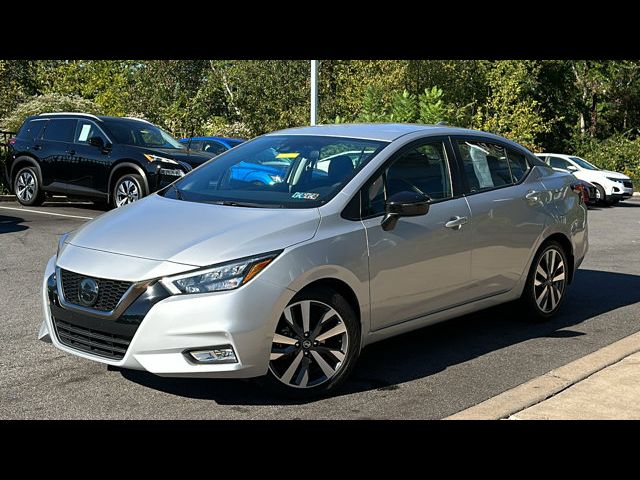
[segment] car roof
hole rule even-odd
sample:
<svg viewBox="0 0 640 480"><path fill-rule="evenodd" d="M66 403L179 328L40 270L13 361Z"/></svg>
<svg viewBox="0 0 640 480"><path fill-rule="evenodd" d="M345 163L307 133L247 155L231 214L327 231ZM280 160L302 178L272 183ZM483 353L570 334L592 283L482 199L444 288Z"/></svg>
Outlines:
<svg viewBox="0 0 640 480"><path fill-rule="evenodd" d="M536 156L556 156L566 158L575 157L576 155L561 154L555 153L541 152L543 153L535 153Z"/></svg>
<svg viewBox="0 0 640 480"><path fill-rule="evenodd" d="M91 114L79 112L52 112L50 113L42 113L38 115L28 118L47 118L66 117L89 118L94 120L103 121L108 120L135 122L140 122L154 125L145 119L130 117L99 116Z"/></svg>
<svg viewBox="0 0 640 480"><path fill-rule="evenodd" d="M476 135L480 134L511 143L508 139L486 132L475 130L439 125L431 125L400 123L347 123L343 124L333 124L299 127L286 129L268 133L267 136L274 135L298 135L331 136L375 140L391 142L405 135L417 132L423 132L435 135Z"/></svg>

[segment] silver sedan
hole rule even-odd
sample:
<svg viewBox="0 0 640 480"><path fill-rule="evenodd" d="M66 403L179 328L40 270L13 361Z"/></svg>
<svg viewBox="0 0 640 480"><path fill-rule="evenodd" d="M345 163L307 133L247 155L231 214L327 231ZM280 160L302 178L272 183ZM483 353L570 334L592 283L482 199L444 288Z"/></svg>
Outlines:
<svg viewBox="0 0 640 480"><path fill-rule="evenodd" d="M66 352L88 359L124 368L145 370L161 376L206 377L259 377L263 384L291 396L307 396L331 393L349 376L362 349L373 342L504 302L520 300L522 314L541 321L558 312L568 286L588 249L586 207L572 175L553 170L520 145L493 134L449 127L399 124L354 124L296 128L263 135L215 158L162 190L128 206L107 213L61 238L57 253L47 264L42 286L44 320L38 337Z"/></svg>

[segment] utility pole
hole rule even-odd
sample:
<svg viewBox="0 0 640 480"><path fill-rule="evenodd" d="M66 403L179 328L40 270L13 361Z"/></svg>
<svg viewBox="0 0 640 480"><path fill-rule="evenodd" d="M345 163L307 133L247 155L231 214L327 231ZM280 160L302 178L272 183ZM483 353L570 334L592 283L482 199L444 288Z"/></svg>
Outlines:
<svg viewBox="0 0 640 480"><path fill-rule="evenodd" d="M317 60L311 60L311 98L310 125L316 125L317 121L317 102L318 98L317 93L317 78L318 74L317 67Z"/></svg>

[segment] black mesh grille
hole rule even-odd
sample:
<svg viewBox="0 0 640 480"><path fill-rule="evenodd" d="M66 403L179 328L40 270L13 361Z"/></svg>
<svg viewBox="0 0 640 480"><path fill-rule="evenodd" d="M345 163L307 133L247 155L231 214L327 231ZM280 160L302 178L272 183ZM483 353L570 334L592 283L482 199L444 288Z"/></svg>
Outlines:
<svg viewBox="0 0 640 480"><path fill-rule="evenodd" d="M119 360L123 358L131 341L132 337L114 334L93 329L86 328L75 325L53 318L57 336L60 342L65 345L72 348L112 359Z"/></svg>
<svg viewBox="0 0 640 480"><path fill-rule="evenodd" d="M124 294L131 286L131 282L120 281L95 278L91 277L98 283L98 298L95 305L91 307L96 310L108 312L114 310ZM61 269L61 280L64 298L68 303L80 305L78 296L79 286L82 279L89 277Z"/></svg>
<svg viewBox="0 0 640 480"><path fill-rule="evenodd" d="M625 181L627 180L623 181L624 186L627 188L633 188L633 186L632 181Z"/></svg>

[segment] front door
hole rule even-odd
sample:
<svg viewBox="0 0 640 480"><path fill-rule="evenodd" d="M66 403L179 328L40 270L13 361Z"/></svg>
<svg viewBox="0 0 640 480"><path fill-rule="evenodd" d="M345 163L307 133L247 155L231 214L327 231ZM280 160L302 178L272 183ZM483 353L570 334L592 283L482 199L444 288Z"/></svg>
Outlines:
<svg viewBox="0 0 640 480"><path fill-rule="evenodd" d="M362 191L363 221L366 228L369 254L372 331L410 320L464 303L466 288L470 280L471 238L469 226L471 215L465 199L453 190L449 161L451 154L443 139L429 138L413 144L399 152L386 169L371 181ZM424 216L400 218L394 229L386 231L380 226L386 199L401 191L419 192L428 195L432 200L429 212Z"/></svg>
<svg viewBox="0 0 640 480"><path fill-rule="evenodd" d="M69 194L93 195L98 192L107 193L108 174L111 160L108 150L88 144L88 140L93 137L101 137L103 145L107 145L108 139L95 123L89 120L79 120L76 129L72 148L73 158L70 163L68 184Z"/></svg>

